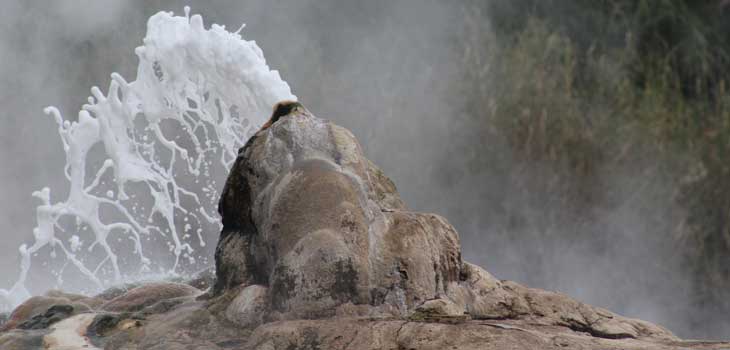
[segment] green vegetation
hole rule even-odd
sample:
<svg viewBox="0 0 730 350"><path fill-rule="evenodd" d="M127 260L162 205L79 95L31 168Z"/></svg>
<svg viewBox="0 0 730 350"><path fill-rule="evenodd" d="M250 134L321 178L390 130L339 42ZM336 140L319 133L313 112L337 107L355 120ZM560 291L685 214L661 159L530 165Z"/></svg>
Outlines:
<svg viewBox="0 0 730 350"><path fill-rule="evenodd" d="M646 227L641 233L654 235L674 246L695 279L696 303L711 303L730 310L727 291L730 286L730 100L728 74L730 62L730 5L723 1L657 0L512 0L494 1L472 0L465 7L466 35L461 43L465 53L464 94L469 108L463 112L461 122L479 127L472 132L488 135L480 145L462 145L472 154L471 167L489 170L491 176L501 176L507 187L522 189L520 204L534 209L531 218L500 217L498 212L489 219L508 229L534 225L545 235L560 230L579 237L585 229L596 229L580 222L596 222L601 214L625 207L642 213ZM623 179L618 188L610 179ZM508 150L510 157L499 155Z"/></svg>

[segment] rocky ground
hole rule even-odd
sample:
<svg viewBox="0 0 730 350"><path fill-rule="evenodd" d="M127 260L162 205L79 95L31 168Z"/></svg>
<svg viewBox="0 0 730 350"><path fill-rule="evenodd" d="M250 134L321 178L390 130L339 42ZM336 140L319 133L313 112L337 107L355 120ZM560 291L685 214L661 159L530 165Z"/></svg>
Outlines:
<svg viewBox="0 0 730 350"><path fill-rule="evenodd" d="M216 267L189 280L143 283L121 286L91 297L53 291L26 301L5 318L0 318L0 349L730 349L730 343L683 341L662 327L644 321L626 318L582 303L560 293L528 288L513 282L496 280L485 270L462 260L458 234L442 216L408 211L391 181L362 154L359 144L348 130L313 116L303 108L292 108L292 113L256 135L243 147L226 183L219 207L224 225L216 251Z"/></svg>

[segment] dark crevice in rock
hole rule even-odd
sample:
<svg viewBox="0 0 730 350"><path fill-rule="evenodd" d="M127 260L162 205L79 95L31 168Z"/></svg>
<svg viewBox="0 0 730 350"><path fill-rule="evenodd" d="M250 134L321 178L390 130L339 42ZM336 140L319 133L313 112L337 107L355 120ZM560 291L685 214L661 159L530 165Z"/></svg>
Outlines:
<svg viewBox="0 0 730 350"><path fill-rule="evenodd" d="M103 314L97 315L87 329L87 336L91 338L102 337L106 335L109 331L113 329L118 325L120 321L124 320L130 317L130 313L122 313L120 314Z"/></svg>
<svg viewBox="0 0 730 350"><path fill-rule="evenodd" d="M388 292L389 291L383 288L372 288L370 291L370 305L374 306L378 306L383 304L385 302Z"/></svg>
<svg viewBox="0 0 730 350"><path fill-rule="evenodd" d="M30 319L18 325L17 328L26 330L41 329L46 329L51 325L71 316L74 311L74 307L71 305L61 304L51 306L48 310L41 314L37 314Z"/></svg>
<svg viewBox="0 0 730 350"><path fill-rule="evenodd" d="M122 313L112 313L98 314L93 320L86 330L86 334L92 345L105 349L110 336L116 331L117 327L122 321L129 320L134 323L135 327L141 327L143 318L137 315L126 312Z"/></svg>
<svg viewBox="0 0 730 350"><path fill-rule="evenodd" d="M357 296L358 276L357 272L353 266L352 260L348 258L348 261L337 261L335 264L335 282L330 291L330 296L334 299L344 303L351 300Z"/></svg>
<svg viewBox="0 0 730 350"><path fill-rule="evenodd" d="M244 339L234 339L232 340L227 340L216 343L217 346L225 349L228 348L237 349L241 348L246 344L246 340Z"/></svg>
<svg viewBox="0 0 730 350"><path fill-rule="evenodd" d="M398 347L399 350L411 350L404 347L402 346L400 342L400 334L402 330L409 322L410 321L405 321L401 323L401 324L397 329L395 337L394 342Z"/></svg>
<svg viewBox="0 0 730 350"><path fill-rule="evenodd" d="M243 156L256 138L254 135L239 152L239 156L236 160L225 184L218 206L218 211L221 216L223 227L215 253L216 279L213 289L213 295L218 295L227 290L243 283L249 283L264 284L268 282L264 274L259 272L253 261L253 257L250 250L253 246L252 237L258 236L258 231L253 221L251 205L251 189L245 175L238 171L241 167L247 173L252 171L249 167L245 166L246 160ZM224 256L224 249L232 241L239 241L242 251L237 252L245 258L243 266L229 263Z"/></svg>
<svg viewBox="0 0 730 350"><path fill-rule="evenodd" d="M621 339L636 338L632 335L627 333L610 333L602 332L596 329L591 325L578 322L574 320L566 322L566 326L572 330L578 332L587 333L594 337L600 338L611 339Z"/></svg>
<svg viewBox="0 0 730 350"><path fill-rule="evenodd" d="M274 310L282 311L286 311L287 307L287 302L292 295L296 287L296 281L294 275L284 266L277 266L275 273L277 277L271 284L271 303Z"/></svg>

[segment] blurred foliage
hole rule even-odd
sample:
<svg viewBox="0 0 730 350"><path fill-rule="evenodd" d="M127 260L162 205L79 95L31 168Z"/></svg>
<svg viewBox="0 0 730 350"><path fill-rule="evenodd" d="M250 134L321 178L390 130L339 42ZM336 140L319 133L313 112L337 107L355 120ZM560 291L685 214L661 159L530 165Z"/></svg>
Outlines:
<svg viewBox="0 0 730 350"><path fill-rule="evenodd" d="M722 305L729 311L730 261L730 96L727 83L730 54L730 1L680 0L467 0L464 7L465 33L460 44L464 52L464 84L460 86L467 103L460 122L478 128L469 132L484 136L481 145L463 145L474 169L490 169L490 176L502 177L506 187L522 190L518 204L532 209L533 216L516 217L509 208L488 218L508 230L527 225L537 226L545 232L572 230L575 235L585 234L581 221L593 222L599 214L625 205L644 213L652 232L674 245L696 279L694 294L700 304ZM618 193L608 179L619 177L625 179ZM495 150L495 140L502 140L504 149ZM494 198L507 203L516 199ZM655 203L670 203L658 208Z"/></svg>

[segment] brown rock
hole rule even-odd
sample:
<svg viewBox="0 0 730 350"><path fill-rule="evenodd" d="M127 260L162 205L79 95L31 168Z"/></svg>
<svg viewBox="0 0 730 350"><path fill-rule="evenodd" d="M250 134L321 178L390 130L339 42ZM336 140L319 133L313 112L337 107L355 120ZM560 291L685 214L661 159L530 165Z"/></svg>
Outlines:
<svg viewBox="0 0 730 350"><path fill-rule="evenodd" d="M436 298L445 293L445 286L460 275L461 262L458 235L444 219L434 215L402 212L404 206L392 182L371 162L364 157L354 136L345 129L314 117L304 110L294 117L283 118L271 127L255 135L240 152L225 186L219 208L225 225L216 252L217 280L215 293L220 294L241 284L267 284L272 311L278 314L277 318L326 317L334 315L338 306L344 304L381 306L403 316L426 300Z"/></svg>
<svg viewBox="0 0 730 350"><path fill-rule="evenodd" d="M373 245L376 249L371 260L374 278L377 283L373 288L376 296L373 300L374 306L383 303L397 305L404 315L426 300L438 298L446 293L446 288L448 284L459 280L462 263L458 235L451 225L444 219L436 215L395 211L383 213L385 223L382 234Z"/></svg>
<svg viewBox="0 0 730 350"><path fill-rule="evenodd" d="M337 319L283 321L266 324L259 327L252 333L247 343L239 349L279 350L290 349L340 349L359 350L390 349L394 350L407 349L432 350L452 349L467 350L513 349L517 350L552 349L651 350L726 349L730 343L688 342L663 340L617 339L596 338L587 333L576 331L563 327L535 325L528 323L505 320L499 321L468 321L457 324L426 322L414 322L394 320L384 321L350 318L335 318Z"/></svg>
<svg viewBox="0 0 730 350"><path fill-rule="evenodd" d="M458 304L465 305L466 311L473 319L494 319L517 318L529 314L530 310L526 300L516 293L504 288L503 284L486 271L475 265L465 262L462 268L462 281L449 283L447 295Z"/></svg>
<svg viewBox="0 0 730 350"><path fill-rule="evenodd" d="M61 298L66 298L72 302L79 303L87 305L91 309L96 308L105 302L105 300L101 298L93 297L89 297L85 295L66 293L62 291L58 290L48 290L44 295L48 297Z"/></svg>
<svg viewBox="0 0 730 350"><path fill-rule="evenodd" d="M410 315L409 320L420 321L446 323L460 323L468 320L468 316L465 312L463 305L459 305L447 298L439 298L426 301L417 307L412 315Z"/></svg>
<svg viewBox="0 0 730 350"><path fill-rule="evenodd" d="M29 299L14 309L6 323L0 328L0 332L9 330L14 328L26 321L30 320L33 316L45 313L50 308L55 305L61 305L70 304L71 300L61 297L34 296Z"/></svg>
<svg viewBox="0 0 730 350"><path fill-rule="evenodd" d="M253 285L243 288L228 306L224 314L228 320L244 328L252 328L261 324L268 308L268 302L267 298L268 292L267 288L259 285Z"/></svg>
<svg viewBox="0 0 730 350"><path fill-rule="evenodd" d="M39 349L43 349L43 337L46 331L42 330L25 331L17 330L13 330L11 331L5 331L0 334L0 349L7 350L18 350Z"/></svg>
<svg viewBox="0 0 730 350"><path fill-rule="evenodd" d="M133 289L121 295L102 305L100 309L108 311L119 312L132 312L141 310L146 307L161 301L175 298L190 297L200 294L199 290L193 287L184 284L174 283L151 283Z"/></svg>

